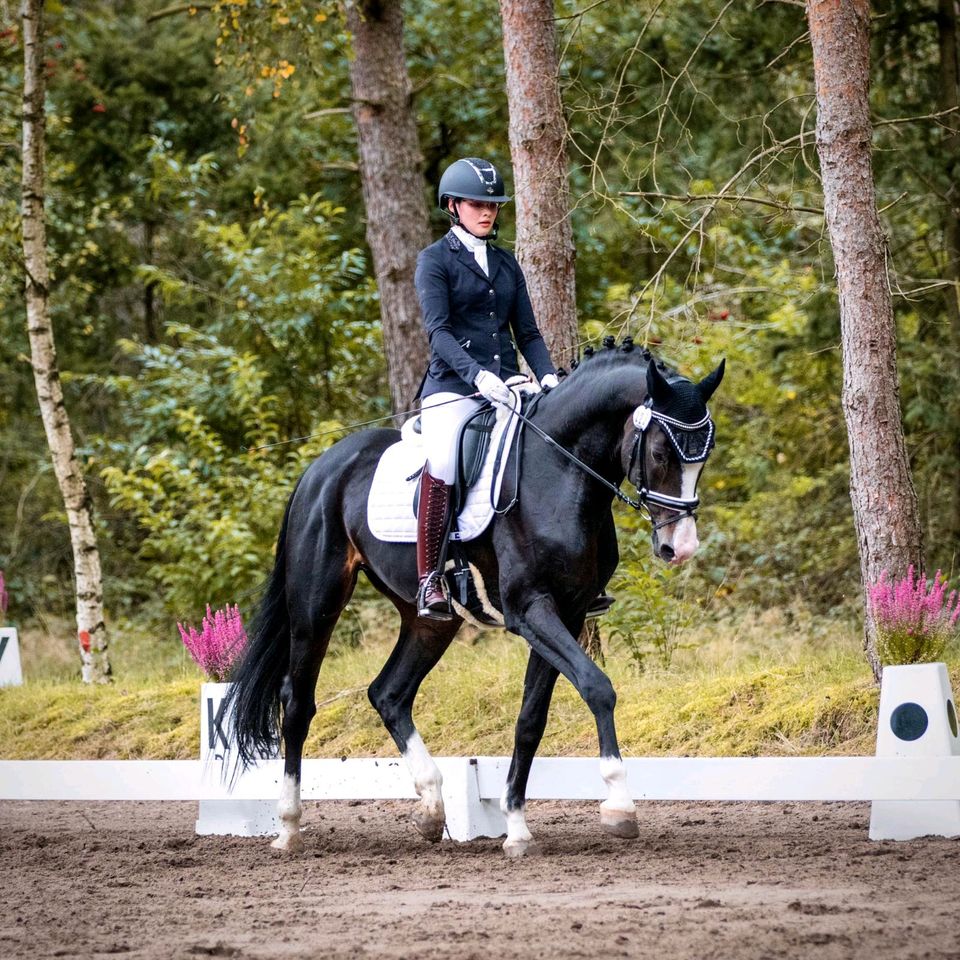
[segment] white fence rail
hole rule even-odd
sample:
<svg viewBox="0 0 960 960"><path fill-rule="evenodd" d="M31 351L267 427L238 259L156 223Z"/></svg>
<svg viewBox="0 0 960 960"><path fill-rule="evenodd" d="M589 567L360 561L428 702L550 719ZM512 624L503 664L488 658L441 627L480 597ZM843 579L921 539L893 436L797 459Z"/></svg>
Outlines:
<svg viewBox="0 0 960 960"><path fill-rule="evenodd" d="M727 801L913 801L960 800L960 756L925 758L871 757L789 758L634 758L625 760L629 788L636 801L654 800ZM265 761L239 778L232 792L220 780L218 767L197 760L131 761L0 761L0 800L276 800L281 792L282 760ZM302 797L307 800L416 798L411 776L400 759L308 759L303 762ZM529 799L598 800L606 796L596 758L536 758L526 792ZM444 792L454 792L463 778L472 779L479 800L499 800L509 764L508 757L437 758L444 780Z"/></svg>

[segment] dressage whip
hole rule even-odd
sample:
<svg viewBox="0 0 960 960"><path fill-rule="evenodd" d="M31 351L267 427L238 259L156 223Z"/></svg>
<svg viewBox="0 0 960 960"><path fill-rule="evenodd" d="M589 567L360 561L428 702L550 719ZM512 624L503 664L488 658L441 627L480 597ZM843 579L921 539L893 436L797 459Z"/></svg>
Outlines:
<svg viewBox="0 0 960 960"><path fill-rule="evenodd" d="M297 437L253 447L240 447L242 452L252 452L310 440L336 433L387 421L421 412L420 408L414 408L367 420L346 424L315 434ZM475 399L482 396L479 391L474 394L459 396L455 399L431 405L437 407L458 402L464 399Z"/></svg>

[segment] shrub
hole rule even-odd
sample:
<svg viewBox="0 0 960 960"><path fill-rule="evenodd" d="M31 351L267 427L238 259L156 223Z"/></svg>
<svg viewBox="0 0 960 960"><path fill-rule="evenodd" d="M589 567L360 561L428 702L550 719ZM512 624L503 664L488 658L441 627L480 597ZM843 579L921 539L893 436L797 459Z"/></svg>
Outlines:
<svg viewBox="0 0 960 960"><path fill-rule="evenodd" d="M955 589L947 595L948 585L938 570L931 585L923 575L917 581L912 564L906 577L891 582L885 569L879 581L868 588L869 601L877 630L877 647L882 664L906 664L938 661L942 657L947 643L956 630L957 622L960 617L960 600Z"/></svg>
<svg viewBox="0 0 960 960"><path fill-rule="evenodd" d="M200 632L190 625L177 624L184 644L194 660L206 674L216 681L227 679L234 665L246 646L247 638L238 607L228 607L213 614L208 603L206 615L203 619Z"/></svg>

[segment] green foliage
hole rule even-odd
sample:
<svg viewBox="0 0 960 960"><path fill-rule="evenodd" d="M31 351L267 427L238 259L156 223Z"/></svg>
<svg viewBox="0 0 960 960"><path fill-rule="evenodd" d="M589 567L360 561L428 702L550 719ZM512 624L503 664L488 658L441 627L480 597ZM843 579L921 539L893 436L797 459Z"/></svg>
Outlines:
<svg viewBox="0 0 960 960"><path fill-rule="evenodd" d="M150 20L158 6L143 0L48 5L48 203L52 311L67 402L98 511L109 608L115 617L156 601L166 611L194 617L207 602L234 602L266 572L284 498L313 447L251 453L243 449L387 411L386 375L378 331L376 295L363 245L364 222L348 69L351 48L338 7L295 0L237 0ZM559 0L561 87L569 128L582 340L630 332L689 375L702 376L726 355L728 377L712 403L719 443L701 482L700 554L681 574L651 560L647 529L618 509L623 564L612 589L620 601L603 626L648 672L685 654L705 615L804 602L817 613L848 607L859 594L859 572L849 504L836 299L815 163L812 70L803 9L796 4L587 4ZM960 347L943 283L948 196L957 179L944 120L887 123L940 110L939 33L928 4L898 0L877 6L874 33L875 166L900 333L902 399L930 566L953 571L960 528ZM13 620L73 604L66 524L36 411L18 269L0 274L0 565L7 573ZM441 168L457 155L509 156L500 26L494 10L427 0L403 11L428 204ZM0 36L0 253L7 264L19 263L19 39L16 29Z"/></svg>
<svg viewBox="0 0 960 960"><path fill-rule="evenodd" d="M128 408L148 412L154 419L146 421L158 439L107 452L123 465L106 465L101 472L113 505L135 517L142 536L138 556L147 563L147 576L162 589L163 608L184 617L208 603L220 605L246 597L266 576L280 518L294 479L318 448L315 444L278 454L263 446L279 442L278 397L264 391L265 377L254 355L223 346L209 336L181 328L171 331L181 340L178 348L154 348L140 356L146 374L140 381L113 382ZM189 401L213 396L206 415Z"/></svg>

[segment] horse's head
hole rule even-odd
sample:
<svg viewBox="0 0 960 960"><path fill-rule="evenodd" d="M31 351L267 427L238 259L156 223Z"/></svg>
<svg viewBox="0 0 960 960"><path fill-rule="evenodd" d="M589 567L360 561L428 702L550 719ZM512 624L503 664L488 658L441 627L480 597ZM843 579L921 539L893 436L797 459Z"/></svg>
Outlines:
<svg viewBox="0 0 960 960"><path fill-rule="evenodd" d="M655 555L668 562L679 564L690 558L699 546L696 527L697 487L701 472L714 443L714 426L706 405L723 378L724 361L698 384L680 376L664 376L651 359L646 370L646 398L635 410L625 426L621 456L627 479L634 483L653 523L652 541Z"/></svg>

